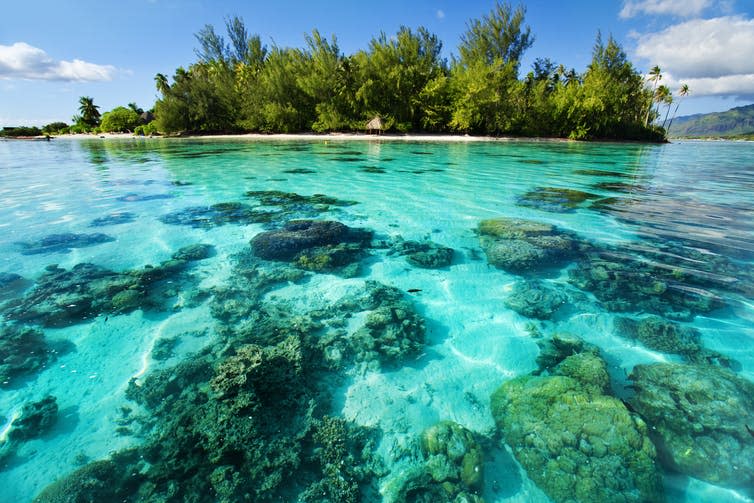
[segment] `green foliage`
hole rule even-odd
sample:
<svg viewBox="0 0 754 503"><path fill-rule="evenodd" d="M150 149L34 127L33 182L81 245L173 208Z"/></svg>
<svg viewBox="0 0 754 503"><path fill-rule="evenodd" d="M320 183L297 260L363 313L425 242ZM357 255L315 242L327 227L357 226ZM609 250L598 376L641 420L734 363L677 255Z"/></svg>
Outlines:
<svg viewBox="0 0 754 503"><path fill-rule="evenodd" d="M19 126L21 127L7 128L3 128L0 132L0 137L17 137L38 136L42 134L42 130L37 127L33 126Z"/></svg>
<svg viewBox="0 0 754 503"><path fill-rule="evenodd" d="M103 132L131 132L139 125L140 117L138 113L131 108L127 108L121 106L103 114L99 129Z"/></svg>
<svg viewBox="0 0 754 503"><path fill-rule="evenodd" d="M226 36L221 35L209 24L197 33L197 61L186 69L178 67L171 83L165 74L157 74L154 81L161 96L155 106L158 130L168 133L245 131L276 132L363 130L366 122L377 115L383 119L383 130L426 132L453 131L492 135L554 136L582 140L596 138L662 140L665 131L655 126L645 126L660 115L654 106L657 87L649 88L611 36L605 45L598 34L591 63L582 75L547 58L536 59L530 72L521 80L518 75L522 55L535 40L524 20L525 7L498 2L487 15L471 20L458 48L459 57L449 66L441 56L442 42L425 28L401 27L394 36L383 32L371 40L368 49L344 56L334 35L328 39L315 30L305 37L305 48L264 47L259 36L249 34L242 20L236 17L225 20ZM662 99L666 121L670 118L670 94Z"/></svg>
<svg viewBox="0 0 754 503"><path fill-rule="evenodd" d="M402 27L394 37L389 37L384 33L371 41L369 52L360 51L355 56L357 78L360 84L356 92L356 102L360 109L366 112L361 119L366 119L376 115L393 120L398 131L420 130L424 124L432 124L437 122L437 116L444 106L441 99L445 89L443 77L447 74L446 63L439 57L442 45L438 38L422 26L414 33L410 28Z"/></svg>
<svg viewBox="0 0 754 503"><path fill-rule="evenodd" d="M41 131L46 134L59 134L68 128L68 124L64 122L54 122L44 126Z"/></svg>
<svg viewBox="0 0 754 503"><path fill-rule="evenodd" d="M134 134L138 136L152 136L160 133L159 132L156 121L152 121L147 124L138 126L134 129Z"/></svg>
<svg viewBox="0 0 754 503"><path fill-rule="evenodd" d="M75 122L83 124L89 128L93 128L99 125L100 121L100 114L98 106L94 105L93 98L85 96L79 98L79 110L80 116L75 118Z"/></svg>
<svg viewBox="0 0 754 503"><path fill-rule="evenodd" d="M514 12L509 3L502 3L498 1L492 11L487 16L469 21L467 31L463 36L459 47L460 55L460 63L464 65L480 61L490 66L497 66L500 62L512 64L516 72L522 54L533 44L534 38L528 26L524 27L525 8L519 5Z"/></svg>

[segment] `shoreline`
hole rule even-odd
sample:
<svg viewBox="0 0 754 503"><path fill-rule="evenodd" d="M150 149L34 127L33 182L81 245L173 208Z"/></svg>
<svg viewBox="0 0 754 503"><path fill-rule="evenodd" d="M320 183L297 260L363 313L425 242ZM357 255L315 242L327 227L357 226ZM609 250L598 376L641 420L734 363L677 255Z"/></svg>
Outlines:
<svg viewBox="0 0 754 503"><path fill-rule="evenodd" d="M572 143L597 144L604 143L660 145L664 143L629 140L613 140L609 139L581 141L565 138L547 137L479 136L464 134L398 134L392 133L377 135L372 135L364 133L274 133L270 134L254 133L224 134L193 134L177 136L135 136L130 133L104 133L100 134L79 134L52 136L52 139L71 140L120 140L129 139L146 140L155 139L184 140L202 140L211 141L216 140L281 141L354 141L377 142L383 141L392 142L453 143L514 143L518 142L559 143Z"/></svg>

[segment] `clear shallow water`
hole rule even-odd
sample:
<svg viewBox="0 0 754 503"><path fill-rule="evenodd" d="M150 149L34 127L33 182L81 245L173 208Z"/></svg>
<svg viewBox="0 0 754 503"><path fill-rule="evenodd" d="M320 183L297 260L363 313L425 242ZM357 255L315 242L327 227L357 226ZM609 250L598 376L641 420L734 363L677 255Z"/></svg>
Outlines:
<svg viewBox="0 0 754 503"><path fill-rule="evenodd" d="M221 363L239 347L226 332L234 323L219 322L214 298L238 277L238 253L248 253L250 239L290 218L325 218L374 231L374 239L356 274L309 273L298 281L273 283L258 303L307 317L361 293L367 279L399 288L427 328L423 344L392 362L379 358L325 359L334 369L321 381L329 396L320 409L381 433L371 448L386 464L376 485L383 494L418 462L413 445L424 430L442 420L452 420L475 434L485 454L483 494L486 501L548 501L501 443L490 407L490 394L511 379L537 371L541 342L559 333L571 333L598 347L607 363L614 395L631 401L628 376L636 364L684 361L682 351L659 351L618 333L615 317L645 318L648 313L664 315L700 334L697 346L736 361L731 366L740 378L754 381L754 302L751 288L754 253L754 145L747 143L678 143L662 146L556 143L416 143L312 141L57 141L49 143L0 142L0 271L22 276L1 291L3 302L23 298L51 263L68 270L84 262L122 273L164 263L181 247L201 242L214 245L214 255L190 265L191 280L175 278L176 288L162 295L163 303L85 314L77 322L49 323L42 330L54 357L43 359L43 367L13 378L0 391L0 417L8 434L24 404L54 395L59 409L56 422L39 437L16 442L0 473L1 501L29 501L47 485L87 463L149 440L148 428L139 425L152 411L125 396L129 383L209 352ZM619 305L574 279L580 254L544 271L509 271L491 266L480 243L479 222L498 217L511 217L552 224L577 235L582 245L600 247L597 252L657 266L649 272L677 291L714 295L720 302L707 309L683 312L688 305L651 310L637 296L635 305ZM250 191L280 191L304 195L321 194L358 203L344 206L290 205L282 217L251 223L173 225L163 218L187 208L204 208L217 203L240 202L261 210L282 211L245 194ZM520 315L506 304L520 278L539 279L566 292L569 300L547 320ZM746 501L746 493L663 471L663 487L670 501ZM433 242L455 250L450 267L416 268L394 250L397 239ZM353 336L364 323L370 309L358 305L320 318L319 339ZM67 233L107 235L84 246L67 238L42 239ZM636 276L618 287L655 280ZM672 285L659 272L673 269ZM261 263L264 271L278 263ZM560 189L575 189L567 198Z"/></svg>

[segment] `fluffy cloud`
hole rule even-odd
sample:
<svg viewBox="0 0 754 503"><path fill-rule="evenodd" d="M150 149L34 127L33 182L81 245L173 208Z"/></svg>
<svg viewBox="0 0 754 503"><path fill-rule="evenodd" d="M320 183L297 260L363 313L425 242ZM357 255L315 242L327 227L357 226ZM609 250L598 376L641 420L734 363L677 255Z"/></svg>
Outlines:
<svg viewBox="0 0 754 503"><path fill-rule="evenodd" d="M620 15L621 18L630 18L641 14L652 15L673 15L683 17L692 17L700 15L702 11L713 4L712 0L625 0Z"/></svg>
<svg viewBox="0 0 754 503"><path fill-rule="evenodd" d="M443 10L438 10L437 9L436 14L437 19L443 19L445 18L445 14Z"/></svg>
<svg viewBox="0 0 754 503"><path fill-rule="evenodd" d="M688 82L695 95L754 95L754 33L754 20L736 16L729 16L710 19L696 19L671 26L658 33L638 35L637 55L647 61L651 66L659 65L664 72L673 75L676 82Z"/></svg>
<svg viewBox="0 0 754 503"><path fill-rule="evenodd" d="M99 65L76 59L69 61L56 61L43 50L22 42L17 42L10 46L0 45L0 79L22 79L68 81L106 81L112 79L116 70L112 65Z"/></svg>

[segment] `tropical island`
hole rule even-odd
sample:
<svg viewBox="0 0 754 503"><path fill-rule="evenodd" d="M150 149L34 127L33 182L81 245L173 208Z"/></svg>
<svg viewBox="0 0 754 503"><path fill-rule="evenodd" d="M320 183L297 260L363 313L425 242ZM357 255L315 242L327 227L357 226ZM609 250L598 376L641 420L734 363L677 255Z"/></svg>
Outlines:
<svg viewBox="0 0 754 503"><path fill-rule="evenodd" d="M71 125L57 121L40 129L15 128L1 132L8 136L75 133L130 132L140 135L166 134L171 135L233 133L363 132L367 123L377 118L377 130L401 133L433 133L531 137L551 137L584 140L604 139L615 140L664 141L679 104L667 86L658 85L662 72L655 66L646 79L634 66L614 37L597 34L590 63L582 73L546 58L538 58L521 78L520 59L534 41L534 35L525 23L525 8L498 1L490 12L467 23L467 29L450 61L441 56L443 42L425 28L401 27L396 34L381 33L372 39L367 49L348 55L343 54L334 35L328 39L316 29L306 35L304 48L265 46L258 34L250 34L239 16L226 19L224 36L209 24L197 33L196 62L176 69L171 79L159 72L154 79L160 96L148 113L133 103L101 114L91 97L81 96L79 112ZM678 90L679 99L689 92L687 85Z"/></svg>

